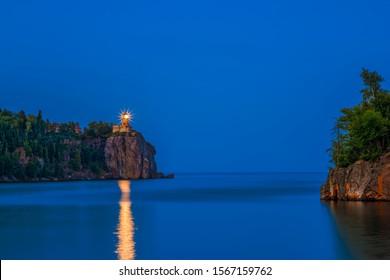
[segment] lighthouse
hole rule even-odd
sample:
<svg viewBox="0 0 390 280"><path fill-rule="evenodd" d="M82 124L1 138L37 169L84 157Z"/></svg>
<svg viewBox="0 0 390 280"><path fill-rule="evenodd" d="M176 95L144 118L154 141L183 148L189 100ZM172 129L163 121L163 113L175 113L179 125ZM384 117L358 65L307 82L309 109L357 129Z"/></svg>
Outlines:
<svg viewBox="0 0 390 280"><path fill-rule="evenodd" d="M130 123L131 121L133 116L131 112L126 110L120 113L120 118L121 124L120 126L116 125L113 126L113 133L127 133L132 132L132 126L131 128Z"/></svg>

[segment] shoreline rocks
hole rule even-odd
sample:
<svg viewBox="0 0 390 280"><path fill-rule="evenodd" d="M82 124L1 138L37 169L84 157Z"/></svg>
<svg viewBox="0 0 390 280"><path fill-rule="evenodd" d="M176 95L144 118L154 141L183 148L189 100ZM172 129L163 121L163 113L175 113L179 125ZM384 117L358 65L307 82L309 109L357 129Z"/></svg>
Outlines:
<svg viewBox="0 0 390 280"><path fill-rule="evenodd" d="M358 161L346 168L336 168L331 170L325 183L321 187L321 191L320 198L323 200L348 200L371 201L390 201L390 153L388 153L383 156L377 162L373 163L361 160Z"/></svg>

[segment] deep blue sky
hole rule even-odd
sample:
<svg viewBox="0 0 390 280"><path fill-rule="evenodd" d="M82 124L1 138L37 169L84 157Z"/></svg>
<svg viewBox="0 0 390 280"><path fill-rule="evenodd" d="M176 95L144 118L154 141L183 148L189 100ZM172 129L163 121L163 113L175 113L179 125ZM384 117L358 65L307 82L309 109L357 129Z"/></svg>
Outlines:
<svg viewBox="0 0 390 280"><path fill-rule="evenodd" d="M341 107L354 105L361 100L359 91L362 87L359 75L362 67L377 71L390 80L389 0L351 1L346 0L250 1L204 0L184 1L24 1L1 1L0 8L0 107L18 111L22 109L29 113L36 113L40 108L51 121L79 121L82 126L93 120L117 121L118 112L127 107L135 113L134 128L140 131L157 149L157 162L160 170L167 172L230 171L326 171L329 164L326 150L330 144L332 127ZM383 86L390 88L387 82Z"/></svg>

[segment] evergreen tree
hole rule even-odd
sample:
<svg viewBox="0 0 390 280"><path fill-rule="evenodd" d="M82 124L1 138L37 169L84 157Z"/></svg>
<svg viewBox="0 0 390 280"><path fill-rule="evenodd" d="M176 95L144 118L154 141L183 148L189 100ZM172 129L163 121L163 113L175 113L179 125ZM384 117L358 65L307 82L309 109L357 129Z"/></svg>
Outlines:
<svg viewBox="0 0 390 280"><path fill-rule="evenodd" d="M80 150L77 149L74 153L74 158L72 162L72 166L75 171L79 171L80 170L82 166L81 163L81 159Z"/></svg>
<svg viewBox="0 0 390 280"><path fill-rule="evenodd" d="M113 123L100 122L92 121L82 136L78 123L73 122L63 123L53 123L48 120L43 121L43 116L40 110L37 115L27 114L22 110L17 113L4 109L0 109L0 176L14 177L21 179L26 179L38 177L55 176L59 178L63 178L67 174L87 168L94 167L94 172L101 172L104 168L104 156L101 147L95 147L89 144L80 143L80 139L85 139L94 137L105 138L110 137Z"/></svg>
<svg viewBox="0 0 390 280"><path fill-rule="evenodd" d="M376 160L386 152L389 151L390 125L390 95L388 91L382 88L381 83L385 80L376 71L371 72L363 67L361 75L365 87L361 91L363 97L361 103L351 108L343 108L341 111L342 115L337 119L334 130L334 139L330 148L332 161L336 167L345 167L360 159L372 161Z"/></svg>

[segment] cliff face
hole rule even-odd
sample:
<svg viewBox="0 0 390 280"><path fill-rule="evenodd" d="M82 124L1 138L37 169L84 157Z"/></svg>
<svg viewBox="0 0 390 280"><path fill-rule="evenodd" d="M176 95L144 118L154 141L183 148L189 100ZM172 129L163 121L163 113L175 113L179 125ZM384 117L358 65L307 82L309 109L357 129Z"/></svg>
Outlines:
<svg viewBox="0 0 390 280"><path fill-rule="evenodd" d="M132 135L126 136L113 136L107 139L104 150L105 163L112 178L131 179L137 179L158 178L156 163L154 157L156 153L154 147L143 138L141 134L137 133L133 133Z"/></svg>
<svg viewBox="0 0 390 280"><path fill-rule="evenodd" d="M38 158L28 157L23 147L17 149L19 159L18 161L23 170L27 170L27 167L36 161L39 169L36 173L31 175L27 174L21 177L0 174L0 183L23 182L30 182L68 180L125 179L173 178L173 175L164 176L162 173L157 173L157 166L154 157L156 153L155 149L151 144L146 141L140 133L134 131L127 135L120 135L112 136L107 139L103 138L93 138L82 140L70 140L66 139L56 146L57 148L63 150L55 164L50 162L45 162L43 158ZM46 174L41 171L46 169Z"/></svg>
<svg viewBox="0 0 390 280"><path fill-rule="evenodd" d="M355 163L346 168L337 168L332 170L329 174L325 184L321 188L321 199L326 200L379 200L390 201L390 153L386 153L378 162L372 164L362 160Z"/></svg>

